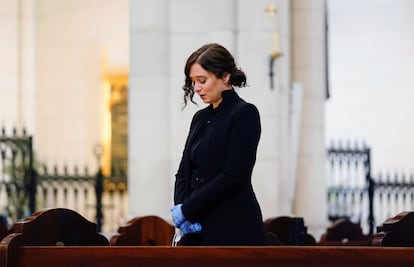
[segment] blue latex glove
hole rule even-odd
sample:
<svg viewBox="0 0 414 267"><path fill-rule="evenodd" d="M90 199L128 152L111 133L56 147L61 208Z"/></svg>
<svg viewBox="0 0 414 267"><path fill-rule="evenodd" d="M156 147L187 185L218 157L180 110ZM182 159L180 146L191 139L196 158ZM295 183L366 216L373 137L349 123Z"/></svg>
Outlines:
<svg viewBox="0 0 414 267"><path fill-rule="evenodd" d="M169 210L172 212L172 218L174 223L177 228L179 228L181 224L185 221L186 221L186 219L183 214L181 208L182 204L178 204L176 205Z"/></svg>
<svg viewBox="0 0 414 267"><path fill-rule="evenodd" d="M180 228L184 234L194 233L199 232L203 229L202 228L201 224L197 222L195 223L191 223L190 221L186 220L181 224Z"/></svg>

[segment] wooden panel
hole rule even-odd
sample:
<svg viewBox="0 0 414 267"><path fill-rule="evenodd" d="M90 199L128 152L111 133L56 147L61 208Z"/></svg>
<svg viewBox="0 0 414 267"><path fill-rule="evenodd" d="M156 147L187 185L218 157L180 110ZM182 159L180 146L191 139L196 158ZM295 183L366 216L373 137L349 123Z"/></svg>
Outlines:
<svg viewBox="0 0 414 267"><path fill-rule="evenodd" d="M46 246L63 244L62 245L85 245L105 246L109 245L108 239L96 231L97 224L89 221L78 213L69 209L59 208L55 208L53 209L46 209L35 212L29 217L21 221L15 223L13 230L14 233L23 235L21 239L19 239L20 244L15 240L12 241L18 246L23 245L31 245Z"/></svg>
<svg viewBox="0 0 414 267"><path fill-rule="evenodd" d="M142 217L137 217L130 220L126 225L119 227L118 233L113 235L110 240L110 244L113 246L164 246L171 245L174 234L175 228L167 222L161 218L157 216L144 216Z"/></svg>
<svg viewBox="0 0 414 267"><path fill-rule="evenodd" d="M277 266L294 267L299 266L316 267L351 267L367 267L371 266L380 267L386 266L411 267L414 263L414 248L348 247L284 247L278 246L276 247L22 247L17 249L17 255L16 267L56 266L63 267L75 266L80 267L87 266L102 267L111 266L172 267L176 266L185 267L219 267L223 266L252 267L264 267Z"/></svg>
<svg viewBox="0 0 414 267"><path fill-rule="evenodd" d="M406 211L398 214L394 217L384 222L381 226L377 227L377 232L374 236L373 242L372 242L374 246L393 246L410 247L414 247L414 212L410 211L410 212Z"/></svg>

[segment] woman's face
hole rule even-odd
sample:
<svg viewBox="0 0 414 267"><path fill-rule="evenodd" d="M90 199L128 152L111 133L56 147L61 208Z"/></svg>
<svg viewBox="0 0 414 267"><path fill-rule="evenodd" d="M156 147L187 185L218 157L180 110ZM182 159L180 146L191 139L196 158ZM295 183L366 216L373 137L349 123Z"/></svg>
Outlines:
<svg viewBox="0 0 414 267"><path fill-rule="evenodd" d="M230 76L229 74L225 74L223 78L219 78L214 74L205 70L200 64L196 63L191 66L189 76L193 82L193 86L194 90L200 97L204 103L212 104L215 109L221 102L222 100L222 91L231 87L228 83Z"/></svg>

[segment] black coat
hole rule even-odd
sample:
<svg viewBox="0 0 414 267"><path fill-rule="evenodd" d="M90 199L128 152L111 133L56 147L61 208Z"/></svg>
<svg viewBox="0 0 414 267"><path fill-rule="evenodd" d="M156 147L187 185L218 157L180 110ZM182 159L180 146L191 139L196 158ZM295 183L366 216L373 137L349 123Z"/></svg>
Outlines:
<svg viewBox="0 0 414 267"><path fill-rule="evenodd" d="M182 208L184 216L192 222L200 222L202 226L202 245L264 245L264 230L261 210L252 187L251 180L252 171L256 160L256 153L261 131L259 112L256 107L240 98L234 90L225 90L222 95L224 101L214 110L211 105L197 112L193 117L180 164L176 177L174 197L175 204L183 203ZM198 149L203 159L195 175L191 165L191 148L198 132L202 131L202 135Z"/></svg>

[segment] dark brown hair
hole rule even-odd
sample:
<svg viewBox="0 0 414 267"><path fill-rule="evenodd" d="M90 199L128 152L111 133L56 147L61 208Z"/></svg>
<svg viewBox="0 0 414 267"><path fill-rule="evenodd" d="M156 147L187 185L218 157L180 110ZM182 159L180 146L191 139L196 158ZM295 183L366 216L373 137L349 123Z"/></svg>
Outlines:
<svg viewBox="0 0 414 267"><path fill-rule="evenodd" d="M196 63L200 64L201 67L207 71L213 73L218 78L223 78L224 74L228 73L231 75L229 81L232 86L241 87L246 86L246 75L241 69L236 66L234 58L228 50L222 46L216 43L211 43L203 46L191 54L187 60L184 68L185 78L185 83L183 87L184 93L184 108L187 104L188 100L195 103L193 100L194 92L192 81L189 75L191 67Z"/></svg>

